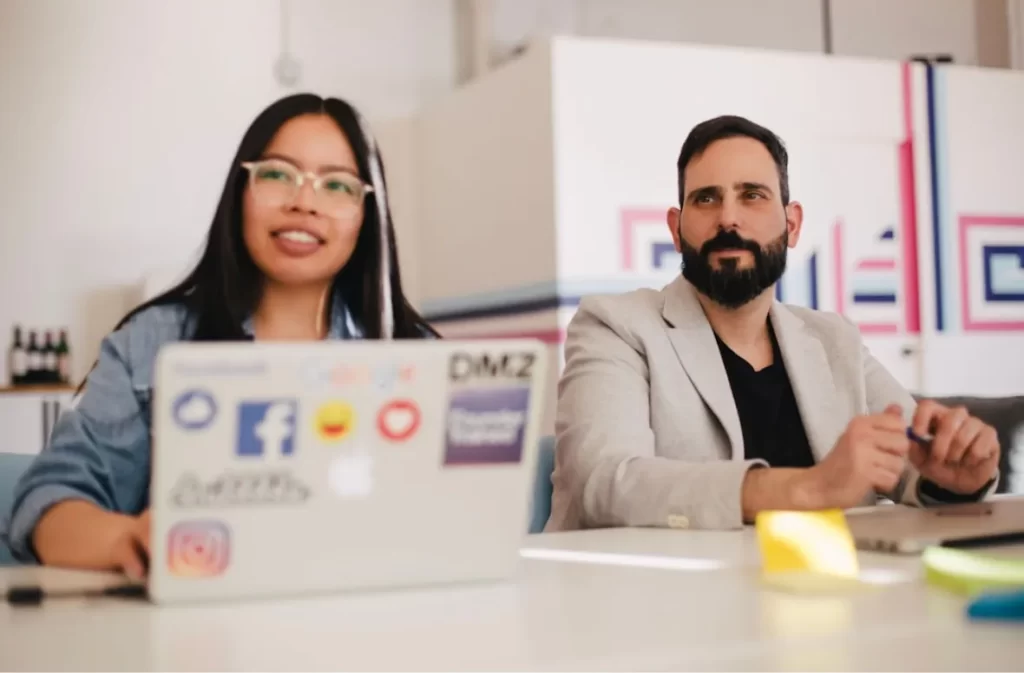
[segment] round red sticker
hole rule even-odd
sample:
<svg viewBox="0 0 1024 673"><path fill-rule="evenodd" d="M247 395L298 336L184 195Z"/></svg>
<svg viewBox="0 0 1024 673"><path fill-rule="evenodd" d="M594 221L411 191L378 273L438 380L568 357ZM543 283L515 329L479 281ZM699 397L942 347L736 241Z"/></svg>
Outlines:
<svg viewBox="0 0 1024 673"><path fill-rule="evenodd" d="M381 408L377 417L377 424L379 432L387 439L393 441L404 441L414 435L420 425L421 415L419 408L412 400L403 399L390 401Z"/></svg>

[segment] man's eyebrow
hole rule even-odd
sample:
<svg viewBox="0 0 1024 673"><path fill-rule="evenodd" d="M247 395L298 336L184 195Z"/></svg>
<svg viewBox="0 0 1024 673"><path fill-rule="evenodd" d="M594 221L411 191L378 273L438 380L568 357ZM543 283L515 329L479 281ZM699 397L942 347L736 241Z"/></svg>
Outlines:
<svg viewBox="0 0 1024 673"><path fill-rule="evenodd" d="M721 195L722 191L720 187L713 185L709 185L696 188L689 192L686 196L686 201L691 201L700 196L717 196Z"/></svg>
<svg viewBox="0 0 1024 673"><path fill-rule="evenodd" d="M761 190L773 195L774 191L767 185L762 183L747 181L733 184L733 188L738 191Z"/></svg>

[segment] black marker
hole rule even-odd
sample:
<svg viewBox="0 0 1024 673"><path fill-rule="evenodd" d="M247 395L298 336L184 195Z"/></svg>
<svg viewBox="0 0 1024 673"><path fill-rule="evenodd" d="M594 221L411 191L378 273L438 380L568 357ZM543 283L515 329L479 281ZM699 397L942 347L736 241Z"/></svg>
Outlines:
<svg viewBox="0 0 1024 673"><path fill-rule="evenodd" d="M31 585L11 587L6 592L6 601L13 606L40 605L45 599L52 598L107 597L116 597L143 598L147 595L146 586L142 584L135 585L123 585L101 589L78 589L62 591L48 591L37 585Z"/></svg>

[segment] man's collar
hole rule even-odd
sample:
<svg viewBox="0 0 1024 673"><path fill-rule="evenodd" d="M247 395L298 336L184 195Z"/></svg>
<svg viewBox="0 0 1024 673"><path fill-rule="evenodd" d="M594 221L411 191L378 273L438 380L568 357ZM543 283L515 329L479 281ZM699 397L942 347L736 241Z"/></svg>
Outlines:
<svg viewBox="0 0 1024 673"><path fill-rule="evenodd" d="M662 293L664 297L663 316L670 325L678 327L689 324L696 320L707 323L707 317L701 304L696 288L680 274L669 284L663 288ZM780 330L803 330L804 324L802 319L777 300L773 299L769 314L777 339Z"/></svg>

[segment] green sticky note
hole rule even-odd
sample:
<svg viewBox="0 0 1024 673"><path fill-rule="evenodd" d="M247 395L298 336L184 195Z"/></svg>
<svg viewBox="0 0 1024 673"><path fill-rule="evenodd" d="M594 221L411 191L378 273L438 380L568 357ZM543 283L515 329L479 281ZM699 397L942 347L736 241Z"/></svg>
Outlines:
<svg viewBox="0 0 1024 673"><path fill-rule="evenodd" d="M1012 559L998 558L951 548L939 547L931 547L925 550L922 559L925 569L925 579L929 583L960 594L971 595L992 589L1007 589L1024 588L1024 559Z"/></svg>

